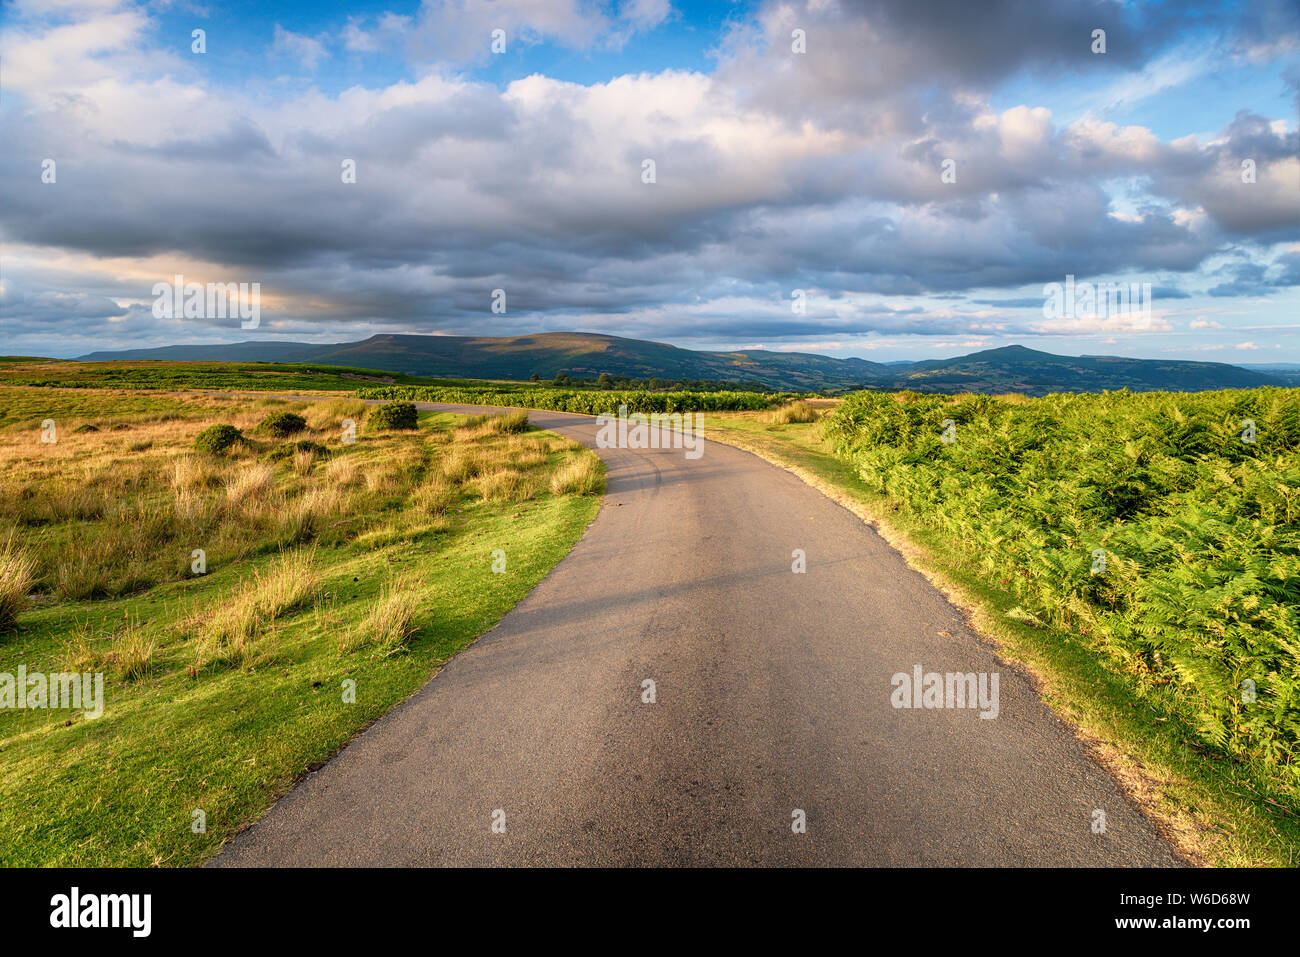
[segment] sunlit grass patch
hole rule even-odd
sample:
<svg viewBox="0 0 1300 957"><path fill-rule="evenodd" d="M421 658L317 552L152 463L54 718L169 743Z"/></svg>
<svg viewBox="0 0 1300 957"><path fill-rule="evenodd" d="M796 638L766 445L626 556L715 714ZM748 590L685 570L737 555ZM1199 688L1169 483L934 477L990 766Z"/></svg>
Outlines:
<svg viewBox="0 0 1300 957"><path fill-rule="evenodd" d="M552 494L601 495L605 490L605 479L603 466L592 452L569 459L555 471L551 479L550 486Z"/></svg>
<svg viewBox="0 0 1300 957"><path fill-rule="evenodd" d="M421 602L421 582L413 574L405 573L388 582L369 606L368 610L355 628L341 643L340 650L345 653L368 645L382 654L390 654L406 646L406 642L418 631L418 615Z"/></svg>

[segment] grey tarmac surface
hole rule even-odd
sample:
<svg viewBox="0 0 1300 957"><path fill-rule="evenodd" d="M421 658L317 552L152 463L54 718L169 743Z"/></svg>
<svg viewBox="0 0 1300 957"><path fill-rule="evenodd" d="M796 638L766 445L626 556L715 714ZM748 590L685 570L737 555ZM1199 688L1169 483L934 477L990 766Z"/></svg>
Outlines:
<svg viewBox="0 0 1300 957"><path fill-rule="evenodd" d="M870 527L791 475L743 451L707 441L701 458L689 461L680 450L598 449L609 473L605 505L572 552L500 623L226 845L215 866L624 865L922 865L1177 866L1181 859L1068 729L1041 702L1027 678L1003 663L966 625L961 614ZM983 720L978 709L895 709L891 678L920 664L926 672L998 673L1000 714ZM596 423L591 417L533 411L532 423L595 447ZM792 573L793 550L806 551L806 574ZM655 681L657 702L642 703L643 680ZM806 812L807 833L792 831L795 809ZM1105 833L1092 833L1093 810L1105 811ZM476 407L420 404L445 411L486 411ZM505 833L491 829L497 809L505 812Z"/></svg>

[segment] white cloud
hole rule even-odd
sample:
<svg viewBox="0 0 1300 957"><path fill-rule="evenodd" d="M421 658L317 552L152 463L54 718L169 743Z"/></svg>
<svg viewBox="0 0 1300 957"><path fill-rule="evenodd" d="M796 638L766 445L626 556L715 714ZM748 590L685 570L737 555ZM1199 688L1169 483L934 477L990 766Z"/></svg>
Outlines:
<svg viewBox="0 0 1300 957"><path fill-rule="evenodd" d="M297 61L311 72L327 54L322 40L286 30L281 25L275 24L273 50Z"/></svg>

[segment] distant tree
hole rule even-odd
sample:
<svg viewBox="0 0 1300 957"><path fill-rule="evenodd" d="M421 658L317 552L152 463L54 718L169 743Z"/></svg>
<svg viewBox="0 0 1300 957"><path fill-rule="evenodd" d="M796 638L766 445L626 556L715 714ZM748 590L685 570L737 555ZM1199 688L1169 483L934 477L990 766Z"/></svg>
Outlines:
<svg viewBox="0 0 1300 957"><path fill-rule="evenodd" d="M530 381L534 383L540 382L540 377L537 373L533 373L530 377Z"/></svg>
<svg viewBox="0 0 1300 957"><path fill-rule="evenodd" d="M596 383L597 387L606 390L610 390L614 388L614 381L608 373L601 373L598 377Z"/></svg>

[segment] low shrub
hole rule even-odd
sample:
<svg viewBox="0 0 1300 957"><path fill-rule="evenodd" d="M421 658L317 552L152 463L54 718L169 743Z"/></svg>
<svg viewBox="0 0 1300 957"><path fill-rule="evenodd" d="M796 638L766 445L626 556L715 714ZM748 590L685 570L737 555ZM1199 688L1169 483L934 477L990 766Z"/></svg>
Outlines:
<svg viewBox="0 0 1300 957"><path fill-rule="evenodd" d="M220 424L211 426L199 433L194 442L194 448L199 451L217 454L224 452L237 442L242 440L243 436L240 430L230 424Z"/></svg>
<svg viewBox="0 0 1300 957"><path fill-rule="evenodd" d="M418 428L418 419L416 407L412 402L389 402L377 408L372 412L367 422L367 428L371 430L383 431L396 430L412 430Z"/></svg>
<svg viewBox="0 0 1300 957"><path fill-rule="evenodd" d="M294 435L305 430L307 425L304 417L292 412L281 411L267 415L256 428L256 433L282 438Z"/></svg>

